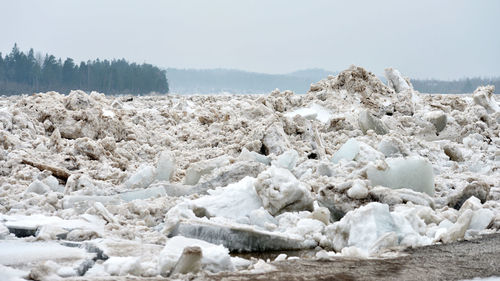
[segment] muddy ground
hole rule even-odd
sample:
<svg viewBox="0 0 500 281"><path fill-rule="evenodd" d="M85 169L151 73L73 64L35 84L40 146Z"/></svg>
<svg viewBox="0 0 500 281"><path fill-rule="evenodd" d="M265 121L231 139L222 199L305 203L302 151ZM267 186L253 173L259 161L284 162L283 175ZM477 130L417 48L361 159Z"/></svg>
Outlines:
<svg viewBox="0 0 500 281"><path fill-rule="evenodd" d="M400 257L388 259L361 259L337 258L327 261L308 259L290 260L272 263L277 269L276 271L257 274L244 273L238 272L191 276L177 276L185 280L223 280L227 281L234 280L340 280L344 281L357 280L416 280L420 281L431 280L456 280L471 279L475 277L481 277L500 276L500 233L485 236L480 239L468 241L462 241L448 244L434 245L405 250ZM116 280L175 280L164 278L143 278L131 277L109 277L92 279L101 281ZM84 276L70 280L86 280Z"/></svg>

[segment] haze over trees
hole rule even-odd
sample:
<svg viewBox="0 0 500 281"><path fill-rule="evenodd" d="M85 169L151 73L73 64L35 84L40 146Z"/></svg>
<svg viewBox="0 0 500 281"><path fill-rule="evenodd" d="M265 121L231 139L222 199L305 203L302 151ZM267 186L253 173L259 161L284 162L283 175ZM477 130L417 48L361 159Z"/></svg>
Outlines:
<svg viewBox="0 0 500 281"><path fill-rule="evenodd" d="M44 58L41 54L35 54L34 50L30 49L27 54L19 50L16 43L10 54L3 56L0 52L0 94L8 95L25 93L30 94L35 92L56 91L63 93L76 89L102 92L108 94L147 94L151 92L167 93L169 89L166 72L150 64L144 64L129 63L125 59L113 60L96 60L78 63L69 57L63 61L55 56L46 54Z"/></svg>

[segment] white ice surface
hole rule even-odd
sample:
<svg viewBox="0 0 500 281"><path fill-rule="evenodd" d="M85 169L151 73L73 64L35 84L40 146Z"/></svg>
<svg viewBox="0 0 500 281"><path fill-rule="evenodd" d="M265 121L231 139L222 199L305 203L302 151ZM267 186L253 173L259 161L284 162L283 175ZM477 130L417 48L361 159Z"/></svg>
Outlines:
<svg viewBox="0 0 500 281"><path fill-rule="evenodd" d="M202 249L202 257L201 264L204 269L211 272L228 271L233 271L235 268L229 254L229 250L221 245L215 245L201 240L188 238L180 236L175 236L167 241L164 248L160 254L159 261L159 265L160 273L164 274L168 274L173 267L175 266L185 247L197 246Z"/></svg>
<svg viewBox="0 0 500 281"><path fill-rule="evenodd" d="M93 254L87 253L84 249L72 247L66 247L54 242L28 242L12 240L0 241L0 264L7 265L19 265L37 261L63 259L83 259L91 257Z"/></svg>
<svg viewBox="0 0 500 281"><path fill-rule="evenodd" d="M299 115L307 119L316 119L321 122L324 123L328 122L332 117L333 116L331 112L327 109L317 104L314 103L309 106L310 107L300 108L292 112L289 112L284 115L287 117L293 118L295 115Z"/></svg>

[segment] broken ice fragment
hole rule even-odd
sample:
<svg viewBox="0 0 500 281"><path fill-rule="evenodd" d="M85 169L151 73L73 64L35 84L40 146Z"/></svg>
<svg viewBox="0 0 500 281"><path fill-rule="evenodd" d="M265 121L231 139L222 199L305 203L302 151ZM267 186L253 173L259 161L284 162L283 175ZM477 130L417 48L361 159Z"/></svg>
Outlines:
<svg viewBox="0 0 500 281"><path fill-rule="evenodd" d="M487 110L487 112L491 114L492 113L499 112L500 108L497 103L493 95L495 90L495 86L490 85L488 86L481 86L476 89L473 94L473 97L474 103L479 105L483 107Z"/></svg>
<svg viewBox="0 0 500 281"><path fill-rule="evenodd" d="M139 199L145 199L157 197L164 196L167 194L165 188L162 186L151 186L151 187L139 190L132 191L121 193L120 196L121 199L128 202L131 201Z"/></svg>
<svg viewBox="0 0 500 281"><path fill-rule="evenodd" d="M141 165L137 170L124 184L125 187L131 189L147 188L154 180L155 178L155 168L149 165Z"/></svg>
<svg viewBox="0 0 500 281"><path fill-rule="evenodd" d="M350 138L347 142L343 144L339 150L333 155L332 162L336 164L337 163L342 159L344 159L348 161L354 160L355 158L358 154L360 150L360 147L358 142L354 138Z"/></svg>
<svg viewBox="0 0 500 281"><path fill-rule="evenodd" d="M407 81L403 77L400 72L396 69L391 68L387 68L384 73L386 78L388 82L388 86L393 89L394 89L396 93L411 89L411 87Z"/></svg>
<svg viewBox="0 0 500 281"><path fill-rule="evenodd" d="M269 165L271 161L270 160L268 157L253 151L249 151L248 149L244 147L238 157L239 160L246 161L256 161L266 165Z"/></svg>
<svg viewBox="0 0 500 281"><path fill-rule="evenodd" d="M447 116L444 112L440 111L434 111L426 113L425 117L427 120L428 121L433 124L436 129L437 134L438 133L442 131L445 127L447 123Z"/></svg>
<svg viewBox="0 0 500 281"><path fill-rule="evenodd" d="M364 110L360 112L358 121L359 121L360 128L365 135L368 130L373 130L376 134L381 135L387 134L388 130L384 123L379 119L366 110Z"/></svg>
<svg viewBox="0 0 500 281"><path fill-rule="evenodd" d="M292 149L285 152L279 156L278 157L275 161L272 161L272 165L273 165L280 168L284 168L289 170L292 171L295 167L297 163L299 157L298 152Z"/></svg>
<svg viewBox="0 0 500 281"><path fill-rule="evenodd" d="M201 259L200 261L202 269L212 272L227 271L234 271L234 267L228 249L219 244L213 244L202 240L189 238L181 236L176 236L167 240L164 248L161 252L159 258L159 270L161 275L166 276L176 267L183 252L186 247L197 247L201 249Z"/></svg>
<svg viewBox="0 0 500 281"><path fill-rule="evenodd" d="M190 272L194 273L198 272L201 268L202 250L199 246L192 246L188 247L185 247L180 258L174 267L171 271L169 275L181 274L185 274Z"/></svg>
<svg viewBox="0 0 500 281"><path fill-rule="evenodd" d="M186 175L184 180L184 184L189 185L193 185L197 184L202 176L211 172L215 169L221 167L225 166L230 164L230 158L224 155L219 157L190 164L186 171Z"/></svg>
<svg viewBox="0 0 500 281"><path fill-rule="evenodd" d="M44 183L38 180L33 181L26 190L26 192L31 192L39 194L44 194L50 191L50 187L48 186Z"/></svg>
<svg viewBox="0 0 500 281"><path fill-rule="evenodd" d="M392 158L385 160L388 166L384 169L370 165L367 169L367 176L373 185L379 185L396 189L403 188L408 188L415 191L427 193L428 195L433 196L435 188L434 185L434 178L432 166L426 159L413 157L414 158Z"/></svg>
<svg viewBox="0 0 500 281"><path fill-rule="evenodd" d="M289 170L272 166L271 167L259 175L255 184L255 189L262 202L263 207L268 210L271 215L275 215L285 211L292 211L313 210L313 199L307 186L296 178Z"/></svg>
<svg viewBox="0 0 500 281"><path fill-rule="evenodd" d="M160 155L157 165L156 170L156 179L160 181L170 181L175 169L176 162L173 153L171 153L166 151L162 151Z"/></svg>

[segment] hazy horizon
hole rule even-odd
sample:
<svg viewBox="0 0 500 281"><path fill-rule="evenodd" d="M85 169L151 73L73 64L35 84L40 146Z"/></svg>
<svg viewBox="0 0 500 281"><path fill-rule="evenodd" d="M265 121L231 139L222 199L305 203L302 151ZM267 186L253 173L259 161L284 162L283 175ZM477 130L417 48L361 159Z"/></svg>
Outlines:
<svg viewBox="0 0 500 281"><path fill-rule="evenodd" d="M489 0L473 1L436 1L428 0L415 2L391 0L377 1L353 1L341 3L329 1L230 1L226 0L206 1L148 1L146 6L144 2L126 1L77 1L49 0L45 1L19 1L3 3L4 14L0 19L0 24L6 27L0 41L0 50L5 56L16 42L23 52L31 48L63 58L70 57L78 61L125 58L129 61L140 63L146 62L164 68L197 69L233 69L257 73L284 74L300 70L317 68L335 72L348 68L352 64L361 66L381 76L385 67L397 67L404 75L417 79L432 79L451 80L467 77L500 77L500 38L497 34L500 23L500 1Z"/></svg>

